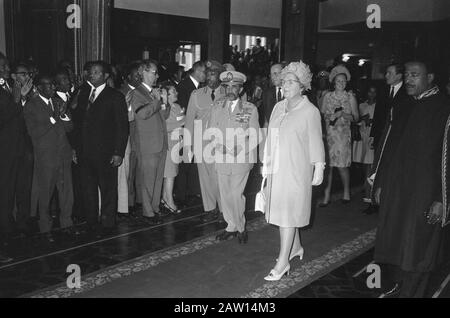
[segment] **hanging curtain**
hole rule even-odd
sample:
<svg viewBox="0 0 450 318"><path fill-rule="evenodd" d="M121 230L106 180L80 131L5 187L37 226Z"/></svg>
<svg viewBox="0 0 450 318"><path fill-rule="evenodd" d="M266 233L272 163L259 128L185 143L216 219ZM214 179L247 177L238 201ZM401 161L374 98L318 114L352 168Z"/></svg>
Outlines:
<svg viewBox="0 0 450 318"><path fill-rule="evenodd" d="M81 75L84 65L87 61L100 60L110 62L110 33L111 13L113 4L111 0L74 0L74 3L80 6L81 10L81 29L74 29L75 35L75 49L76 73Z"/></svg>

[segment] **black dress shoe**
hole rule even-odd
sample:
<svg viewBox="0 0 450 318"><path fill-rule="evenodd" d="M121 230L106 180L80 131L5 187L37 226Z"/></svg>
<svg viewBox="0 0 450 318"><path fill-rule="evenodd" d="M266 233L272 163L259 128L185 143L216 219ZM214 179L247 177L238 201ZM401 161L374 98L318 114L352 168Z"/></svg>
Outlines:
<svg viewBox="0 0 450 318"><path fill-rule="evenodd" d="M155 214L156 215L152 217L142 216L145 222L150 225L158 225L163 223L162 218Z"/></svg>
<svg viewBox="0 0 450 318"><path fill-rule="evenodd" d="M365 210L364 209L362 213L367 214L365 215L370 215L378 212L378 207L374 205L370 204L372 205L369 205Z"/></svg>
<svg viewBox="0 0 450 318"><path fill-rule="evenodd" d="M48 233L44 234L43 238L45 242L50 243L54 243L55 241L55 240L52 234L51 233Z"/></svg>
<svg viewBox="0 0 450 318"><path fill-rule="evenodd" d="M104 237L113 236L115 233L115 227L104 227L101 232L101 236Z"/></svg>
<svg viewBox="0 0 450 318"><path fill-rule="evenodd" d="M203 213L202 218L201 217L203 223L207 223L212 222L217 220L219 215L218 216L218 211L214 210L210 211L207 211Z"/></svg>
<svg viewBox="0 0 450 318"><path fill-rule="evenodd" d="M12 261L14 260L12 258L7 256L8 255L0 254L0 264L3 264L8 263Z"/></svg>
<svg viewBox="0 0 450 318"><path fill-rule="evenodd" d="M395 283L392 287L380 296L380 297L385 298L398 298L399 294L400 296L401 288L401 284L397 283Z"/></svg>
<svg viewBox="0 0 450 318"><path fill-rule="evenodd" d="M239 244L246 244L248 241L248 232L246 231L242 232L239 232L237 235Z"/></svg>
<svg viewBox="0 0 450 318"><path fill-rule="evenodd" d="M238 232L231 232L223 231L223 232L216 236L216 240L222 241L227 240L230 238L233 238L237 236Z"/></svg>
<svg viewBox="0 0 450 318"><path fill-rule="evenodd" d="M351 202L351 200L349 199L341 199L342 204L347 204Z"/></svg>
<svg viewBox="0 0 450 318"><path fill-rule="evenodd" d="M62 232L64 234L68 236L74 237L75 236L79 236L81 233L78 229L74 227L70 227L70 228L63 229Z"/></svg>
<svg viewBox="0 0 450 318"><path fill-rule="evenodd" d="M317 205L322 208L328 207L327 206L331 203L329 202L325 203L323 202L322 202Z"/></svg>

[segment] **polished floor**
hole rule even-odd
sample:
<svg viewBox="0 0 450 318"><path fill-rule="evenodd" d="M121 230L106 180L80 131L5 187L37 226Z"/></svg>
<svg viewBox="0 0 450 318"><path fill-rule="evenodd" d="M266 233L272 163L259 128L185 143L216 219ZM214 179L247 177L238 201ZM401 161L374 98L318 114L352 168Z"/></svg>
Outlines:
<svg viewBox="0 0 450 318"><path fill-rule="evenodd" d="M71 264L78 264L83 270L82 275L87 275L101 271L109 267L124 263L148 254L172 248L181 244L210 235L225 226L217 221L205 223L200 219L203 211L199 200L180 214L165 217L163 225L150 226L141 218L121 217L116 231L110 235L96 240L84 235L72 239L56 235L56 243L48 243L37 235L29 238L16 238L8 248L8 253L14 257L14 262L0 265L0 297L26 297L39 291L65 282L68 276L67 267ZM372 298L379 296L379 291L368 288L365 282L368 274L364 269L372 260L373 249L368 251L320 277L300 289L284 296L291 298L366 297ZM427 297L450 297L450 285L449 281L450 261L442 267L432 278ZM260 179L257 174L253 174L246 191L248 210L252 209L251 204ZM347 208L339 203L334 203L326 208L329 212L337 214ZM247 219L251 222L261 217L260 213L247 212ZM364 207L363 203L353 202L359 209ZM359 200L360 195L354 195L354 201ZM83 231L84 223L77 226Z"/></svg>

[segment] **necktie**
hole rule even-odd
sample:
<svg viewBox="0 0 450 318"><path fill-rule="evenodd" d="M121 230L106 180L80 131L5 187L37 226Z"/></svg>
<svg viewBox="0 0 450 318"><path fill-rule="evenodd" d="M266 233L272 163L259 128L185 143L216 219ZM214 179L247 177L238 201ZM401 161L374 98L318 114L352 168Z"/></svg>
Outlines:
<svg viewBox="0 0 450 318"><path fill-rule="evenodd" d="M90 95L87 109L89 110L90 106L93 104L95 100L95 96L96 88L93 88L93 89Z"/></svg>
<svg viewBox="0 0 450 318"><path fill-rule="evenodd" d="M277 102L278 102L282 100L282 97L281 88L278 88L277 98Z"/></svg>
<svg viewBox="0 0 450 318"><path fill-rule="evenodd" d="M67 103L70 99L70 95L67 91L65 94L67 99L66 101Z"/></svg>
<svg viewBox="0 0 450 318"><path fill-rule="evenodd" d="M213 102L215 99L215 93L214 95L215 91L213 88L211 95L211 98Z"/></svg>
<svg viewBox="0 0 450 318"><path fill-rule="evenodd" d="M53 117L56 117L54 118L58 117L58 115L53 103L51 99L49 99L48 106L50 106L52 110Z"/></svg>
<svg viewBox="0 0 450 318"><path fill-rule="evenodd" d="M392 86L391 89L389 98L392 100L394 97L394 86Z"/></svg>

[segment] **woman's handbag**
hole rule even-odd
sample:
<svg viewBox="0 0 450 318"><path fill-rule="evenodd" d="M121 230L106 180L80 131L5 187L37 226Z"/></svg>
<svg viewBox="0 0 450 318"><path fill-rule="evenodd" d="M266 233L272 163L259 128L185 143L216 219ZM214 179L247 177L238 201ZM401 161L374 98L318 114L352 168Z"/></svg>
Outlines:
<svg viewBox="0 0 450 318"><path fill-rule="evenodd" d="M255 211L259 211L263 213L265 213L266 203L266 198L264 192L264 185L267 179L267 177L264 177L262 181L261 187L260 191L256 194L255 203Z"/></svg>

